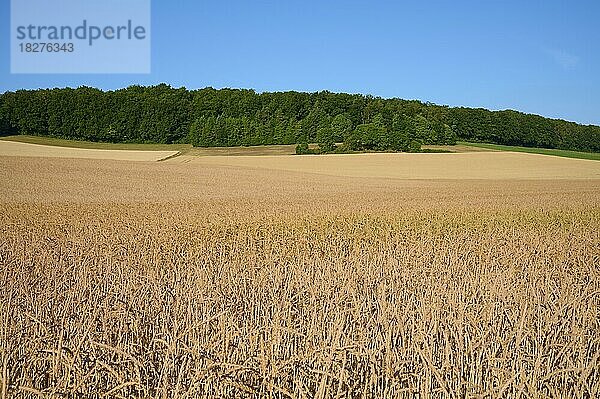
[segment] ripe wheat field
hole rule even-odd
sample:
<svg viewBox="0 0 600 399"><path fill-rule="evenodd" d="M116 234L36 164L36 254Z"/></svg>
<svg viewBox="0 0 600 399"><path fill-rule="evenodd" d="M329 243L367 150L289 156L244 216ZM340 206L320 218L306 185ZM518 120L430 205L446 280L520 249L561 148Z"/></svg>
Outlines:
<svg viewBox="0 0 600 399"><path fill-rule="evenodd" d="M1 394L3 398L398 398L594 398L600 396L600 181L592 175L566 179L395 179L383 177L337 176L236 165L169 162L154 163L38 158L0 157L0 306Z"/></svg>
<svg viewBox="0 0 600 399"><path fill-rule="evenodd" d="M0 140L0 156L41 157L87 159L101 159L131 161L156 161L177 155L178 151L169 150L165 151L132 150L110 149L73 148L66 147L43 145L20 142L5 140Z"/></svg>

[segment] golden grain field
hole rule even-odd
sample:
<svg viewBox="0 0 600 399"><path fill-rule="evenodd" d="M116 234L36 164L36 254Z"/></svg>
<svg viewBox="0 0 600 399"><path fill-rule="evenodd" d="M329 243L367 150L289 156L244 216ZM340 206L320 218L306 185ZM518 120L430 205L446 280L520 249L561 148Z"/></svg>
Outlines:
<svg viewBox="0 0 600 399"><path fill-rule="evenodd" d="M494 179L449 179L443 174L427 179L393 178L364 162L362 174L338 169L328 174L278 168L268 158L249 166L238 160L178 162L178 158L158 163L7 157L0 157L0 335L1 397L212 398L547 398L594 398L600 396L600 184L595 163L574 166L578 176L532 178L530 171Z"/></svg>
<svg viewBox="0 0 600 399"><path fill-rule="evenodd" d="M158 161L176 155L178 151L155 151L133 150L113 150L78 148L70 148L66 147L42 145L10 141L0 140L0 156L40 157L98 159L114 160L133 161Z"/></svg>
<svg viewBox="0 0 600 399"><path fill-rule="evenodd" d="M170 159L169 162L182 163L196 163L204 165L223 165L249 168L265 168L275 170L315 173L348 177L411 179L536 179L600 179L600 161L557 157L553 156L512 152L491 152L475 151L460 153L379 153L300 156L266 156L262 157L248 156L208 156L204 157L190 156L183 156Z"/></svg>

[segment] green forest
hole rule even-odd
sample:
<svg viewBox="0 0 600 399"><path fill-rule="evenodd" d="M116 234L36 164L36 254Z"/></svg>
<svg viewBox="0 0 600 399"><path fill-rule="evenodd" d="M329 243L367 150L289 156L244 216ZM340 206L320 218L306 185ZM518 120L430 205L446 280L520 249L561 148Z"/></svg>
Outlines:
<svg viewBox="0 0 600 399"><path fill-rule="evenodd" d="M123 143L189 143L195 146L243 146L285 144L298 144L298 152L308 151L308 143L318 143L321 152L346 151L419 151L421 144L453 144L458 140L508 145L594 152L600 152L600 126L584 125L513 111L496 111L459 107L453 108L413 100L385 99L368 95L325 92L308 93L291 91L287 92L258 93L247 89L208 89L190 90L161 85L147 87L135 86L113 91L104 91L90 87L8 91L0 95L0 135L26 134L80 140Z"/></svg>

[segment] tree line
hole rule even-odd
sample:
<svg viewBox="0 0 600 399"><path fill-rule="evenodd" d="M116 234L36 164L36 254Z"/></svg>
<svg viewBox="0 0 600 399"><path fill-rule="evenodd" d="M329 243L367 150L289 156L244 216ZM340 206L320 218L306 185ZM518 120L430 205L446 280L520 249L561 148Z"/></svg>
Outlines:
<svg viewBox="0 0 600 399"><path fill-rule="evenodd" d="M147 87L135 86L113 91L104 91L90 87L8 91L0 95L0 135L25 134L105 142L159 143L190 143L196 146L241 146L283 144L299 144L300 150L309 143L318 143L322 152L336 151L339 142L346 151L417 151L423 144L452 144L459 140L486 142L499 144L600 152L600 127L575 123L512 111L493 111L460 107L454 108L411 100L389 99L357 94L333 93L326 91L312 93L294 92L259 93L246 89L208 89L190 90L161 85Z"/></svg>

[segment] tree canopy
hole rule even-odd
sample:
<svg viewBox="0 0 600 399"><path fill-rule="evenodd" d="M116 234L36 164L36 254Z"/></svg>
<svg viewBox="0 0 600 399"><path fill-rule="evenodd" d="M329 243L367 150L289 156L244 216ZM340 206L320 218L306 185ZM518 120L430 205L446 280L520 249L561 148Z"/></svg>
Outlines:
<svg viewBox="0 0 600 399"><path fill-rule="evenodd" d="M460 107L454 108L411 100L389 99L357 94L333 93L326 91L311 93L289 92L258 93L253 90L208 88L192 90L161 85L147 87L135 86L113 91L105 91L88 87L56 89L22 90L0 94L0 134L29 134L82 140L113 142L166 143L190 143L196 146L223 146L318 143L324 151L333 151L341 141L349 150L378 150L411 151L423 144L452 144L459 140L486 142L500 144L600 152L600 127L575 123L512 111L493 111Z"/></svg>

